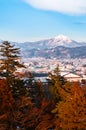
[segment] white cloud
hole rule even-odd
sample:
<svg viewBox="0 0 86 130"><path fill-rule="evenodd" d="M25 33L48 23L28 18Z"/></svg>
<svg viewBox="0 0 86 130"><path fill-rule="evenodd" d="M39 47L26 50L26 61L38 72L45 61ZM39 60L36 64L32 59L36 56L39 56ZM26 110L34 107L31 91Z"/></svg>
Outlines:
<svg viewBox="0 0 86 130"><path fill-rule="evenodd" d="M32 6L39 9L50 10L60 12L62 13L75 15L78 14L86 14L86 0L22 0L24 1L31 5Z"/></svg>

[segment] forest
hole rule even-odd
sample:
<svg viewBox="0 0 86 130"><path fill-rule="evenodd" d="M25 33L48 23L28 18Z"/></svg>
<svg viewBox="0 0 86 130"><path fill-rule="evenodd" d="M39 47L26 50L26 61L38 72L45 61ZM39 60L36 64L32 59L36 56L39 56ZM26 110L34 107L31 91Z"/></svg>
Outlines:
<svg viewBox="0 0 86 130"><path fill-rule="evenodd" d="M49 73L49 79L48 79L46 84L42 83L40 80L36 80L31 72L27 73L28 74L25 73L22 78L17 74L16 73L17 68L25 68L25 67L20 61L21 56L20 55L20 48L17 48L9 42L8 41L4 41L0 46L0 130L86 130L86 81L82 81L82 83L78 82L70 82L65 79L60 75L60 71L58 65L57 67L54 71L53 73ZM26 80L24 77L26 77L27 76Z"/></svg>

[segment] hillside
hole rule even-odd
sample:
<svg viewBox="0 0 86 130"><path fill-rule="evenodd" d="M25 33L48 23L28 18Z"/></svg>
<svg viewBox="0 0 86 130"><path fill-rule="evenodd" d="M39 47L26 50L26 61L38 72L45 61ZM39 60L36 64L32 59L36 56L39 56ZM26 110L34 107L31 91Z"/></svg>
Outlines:
<svg viewBox="0 0 86 130"><path fill-rule="evenodd" d="M24 58L41 57L48 58L70 58L68 57L73 58L79 58L86 57L86 43L76 42L78 41L72 40L66 36L62 35L61 35L54 37L55 38L40 40L41 41L31 42L18 43L12 42L12 44L14 44L21 49L21 56Z"/></svg>

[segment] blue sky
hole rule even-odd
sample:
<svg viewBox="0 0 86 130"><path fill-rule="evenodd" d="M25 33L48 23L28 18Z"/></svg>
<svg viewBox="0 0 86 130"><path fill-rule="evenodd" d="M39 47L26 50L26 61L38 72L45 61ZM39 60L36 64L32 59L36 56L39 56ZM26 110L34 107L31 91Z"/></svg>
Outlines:
<svg viewBox="0 0 86 130"><path fill-rule="evenodd" d="M60 34L66 35L72 39L79 41L82 41L86 42L86 2L83 0L78 0L78 2L74 3L74 0L70 0L70 4L68 1L69 0L0 0L0 39L5 40L16 41L20 42L29 41L33 41L47 38L51 38L56 36Z"/></svg>

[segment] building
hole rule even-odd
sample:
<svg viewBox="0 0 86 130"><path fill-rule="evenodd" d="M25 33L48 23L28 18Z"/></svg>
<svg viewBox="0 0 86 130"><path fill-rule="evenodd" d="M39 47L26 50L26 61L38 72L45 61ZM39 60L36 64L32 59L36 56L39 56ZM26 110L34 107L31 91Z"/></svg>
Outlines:
<svg viewBox="0 0 86 130"><path fill-rule="evenodd" d="M83 78L80 76L76 74L72 73L67 73L69 74L64 75L64 77L67 81L74 82L79 81L80 82Z"/></svg>

